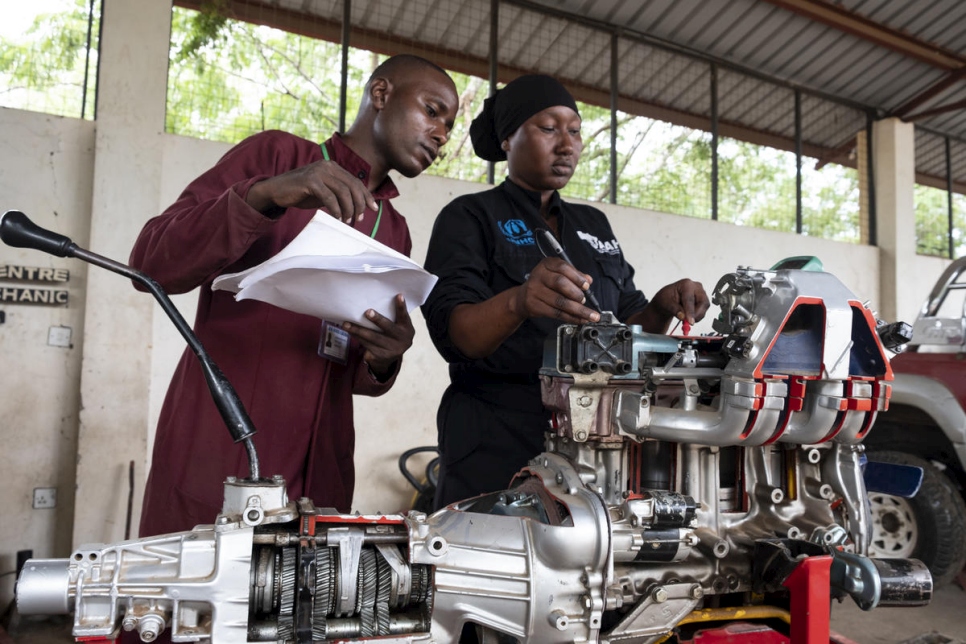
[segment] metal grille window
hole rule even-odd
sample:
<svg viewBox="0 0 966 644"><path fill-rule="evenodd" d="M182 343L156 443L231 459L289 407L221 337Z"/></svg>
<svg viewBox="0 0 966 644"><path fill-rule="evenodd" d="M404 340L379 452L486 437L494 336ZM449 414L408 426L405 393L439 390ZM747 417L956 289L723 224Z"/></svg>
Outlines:
<svg viewBox="0 0 966 644"><path fill-rule="evenodd" d="M948 258L957 257L966 252L966 222L963 215L963 192L966 187L955 179L966 160L966 143L917 128L915 132L916 166L915 210L916 226L916 247L919 254Z"/></svg>
<svg viewBox="0 0 966 644"><path fill-rule="evenodd" d="M857 170L836 164L827 164L820 167L817 159L804 157L802 168L802 233L811 236L845 242L857 243L861 242L862 228L859 194L859 174Z"/></svg>
<svg viewBox="0 0 966 644"><path fill-rule="evenodd" d="M786 232L795 232L795 193L796 161L795 154L727 138L720 140L718 149L719 165L719 220L736 224Z"/></svg>
<svg viewBox="0 0 966 644"><path fill-rule="evenodd" d="M530 6L507 2L452 3L415 0L405 3L345 3L341 0L318 0L299 11L284 4L228 3L230 15L238 21L176 9L173 34L168 131L234 142L260 129L281 128L319 140L335 129L338 117L335 95L340 81L341 40L351 43L348 65L348 91L353 93L346 116L351 122L365 78L385 55L407 51L424 55L451 71L462 102L449 143L427 173L470 181L486 181L488 165L474 155L468 133L472 118L478 114L494 80L504 81L526 72L551 74L570 86L581 107L584 150L576 173L563 192L566 197L617 203L690 216L860 242L856 173L828 161L855 162L826 157L821 163L803 156L819 150L834 156L865 124L865 114L729 68L717 69L714 64ZM505 166L498 163L492 176L499 183L505 174ZM177 0L182 7L201 8L200 0ZM302 36L253 25L273 25ZM800 202L797 163L802 158ZM791 150L804 140L801 158ZM718 133L717 166L715 160L714 131Z"/></svg>
<svg viewBox="0 0 966 644"><path fill-rule="evenodd" d="M945 190L917 184L915 188L914 198L916 225L916 245L918 254L940 257L948 257L949 241L948 194Z"/></svg>
<svg viewBox="0 0 966 644"><path fill-rule="evenodd" d="M342 0L260 3L225 0L208 6L201 0L174 0L166 125L168 132L234 143L255 132L277 127L319 141L354 118L366 78L380 61L392 53L411 52L426 56L451 71L461 97L461 108L449 144L428 173L470 181L486 180L488 166L474 155L467 131L496 77L502 82L528 71L560 77L580 101L585 145L580 167L564 192L569 197L615 203L855 242L870 241L869 207L857 205L857 173L845 167L862 163L849 155L856 133L864 131L869 114L856 107L675 50L636 34L572 20L556 10L506 1L466 3L429 1L347 3ZM0 53L1 105L93 119L101 0L35 0L31 19L21 25L8 19L0 29L4 47ZM934 181L943 175L936 142L917 131L917 170ZM923 220L921 252L941 252L931 223ZM962 244L958 222L950 232L947 222L947 254ZM964 158L962 142L952 141L953 170ZM506 167L498 164L494 177L501 180ZM222 13L197 11L211 5ZM796 176L798 158L801 162L801 185ZM343 77L343 51L348 53Z"/></svg>
<svg viewBox="0 0 966 644"><path fill-rule="evenodd" d="M564 196L594 201L603 201L608 197L610 188L610 111L605 108L584 103L578 101L577 107L581 117L581 133L583 148L576 171L566 186L561 192Z"/></svg>
<svg viewBox="0 0 966 644"><path fill-rule="evenodd" d="M97 61L102 0L35 0L29 3L16 3L16 8L8 7L0 26L0 106L47 113L61 116L94 119Z"/></svg>
<svg viewBox="0 0 966 644"><path fill-rule="evenodd" d="M711 218L711 137L710 133L674 125L666 122L620 112L618 116L619 137L618 144L618 184L617 203L662 212L702 218Z"/></svg>
<svg viewBox="0 0 966 644"><path fill-rule="evenodd" d="M325 140L338 128L341 81L339 45L267 27L175 7L172 16L172 29L166 117L166 132L234 143L254 133L268 129L282 129L313 140ZM347 112L352 114L356 110L367 70L371 71L375 62L369 52L354 50L351 54L349 87L357 90L347 102Z"/></svg>
<svg viewBox="0 0 966 644"><path fill-rule="evenodd" d="M339 94L341 87L341 45L239 20L177 7L173 10L171 56L169 71L166 130L171 133L234 143L261 130L280 129L314 140L323 140L339 129ZM486 181L487 163L475 156L469 137L469 126L488 94L488 84L482 78L450 71L460 96L460 109L450 139L428 173L462 180ZM360 104L367 78L389 56L350 46L347 73L346 124L351 124ZM367 24L382 18L367 13L359 18Z"/></svg>
<svg viewBox="0 0 966 644"><path fill-rule="evenodd" d="M460 107L448 141L442 149L435 163L427 170L428 174L475 182L485 182L487 177L487 163L475 155L469 135L470 125L474 117L480 113L484 101L489 94L488 82L481 78L467 75L449 72L456 85L460 101ZM502 177L499 170L495 176ZM505 164L499 164L501 170Z"/></svg>
<svg viewBox="0 0 966 644"><path fill-rule="evenodd" d="M954 256L957 258L966 255L966 195L958 194L953 194L953 229L952 233L953 237Z"/></svg>

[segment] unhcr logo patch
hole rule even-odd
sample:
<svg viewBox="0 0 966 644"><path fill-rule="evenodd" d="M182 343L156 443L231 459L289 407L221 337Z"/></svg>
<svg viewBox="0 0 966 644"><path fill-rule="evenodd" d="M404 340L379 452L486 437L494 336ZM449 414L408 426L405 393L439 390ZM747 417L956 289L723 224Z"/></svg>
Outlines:
<svg viewBox="0 0 966 644"><path fill-rule="evenodd" d="M507 241L519 246L531 245L535 245L534 234L521 219L511 219L506 221L498 221L497 224Z"/></svg>

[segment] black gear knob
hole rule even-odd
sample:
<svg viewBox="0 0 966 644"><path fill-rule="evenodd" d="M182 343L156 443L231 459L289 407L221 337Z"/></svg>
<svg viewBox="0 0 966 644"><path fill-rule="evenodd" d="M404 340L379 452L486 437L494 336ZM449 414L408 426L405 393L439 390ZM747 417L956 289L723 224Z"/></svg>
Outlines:
<svg viewBox="0 0 966 644"><path fill-rule="evenodd" d="M65 236L37 226L34 222L21 211L11 210L0 216L0 239L9 246L39 250L46 253L60 257L73 257L76 246L71 239Z"/></svg>

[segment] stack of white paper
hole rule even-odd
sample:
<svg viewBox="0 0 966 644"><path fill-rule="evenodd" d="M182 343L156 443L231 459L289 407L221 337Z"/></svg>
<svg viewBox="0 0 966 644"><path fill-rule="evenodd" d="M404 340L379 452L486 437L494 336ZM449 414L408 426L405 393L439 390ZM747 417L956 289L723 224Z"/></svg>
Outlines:
<svg viewBox="0 0 966 644"><path fill-rule="evenodd" d="M403 293L409 311L422 304L428 296L437 278L402 254L342 223L323 211L319 211L300 234L279 253L259 265L238 273L222 275L214 280L212 289L236 292L235 300L256 299L290 310L335 322L349 321L372 328L376 327L363 316L370 307L391 320L396 318L394 299L396 294Z"/></svg>

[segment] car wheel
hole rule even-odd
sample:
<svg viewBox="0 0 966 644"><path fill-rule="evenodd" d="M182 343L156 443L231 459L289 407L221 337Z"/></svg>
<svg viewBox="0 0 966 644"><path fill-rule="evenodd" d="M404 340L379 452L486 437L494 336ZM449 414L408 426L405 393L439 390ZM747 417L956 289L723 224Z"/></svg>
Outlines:
<svg viewBox="0 0 966 644"><path fill-rule="evenodd" d="M881 493L870 493L869 498L872 520L872 539L869 550L871 556L879 558L912 558L919 538L919 525L911 502L907 499Z"/></svg>
<svg viewBox="0 0 966 644"><path fill-rule="evenodd" d="M913 558L921 560L931 571L935 588L949 583L966 564L966 541L962 538L966 529L966 503L945 475L940 470L924 459L900 452L876 451L867 453L870 461L918 466L922 468L924 473L922 486L915 497L908 499L875 492L868 494L872 518L872 541L869 555L882 558Z"/></svg>

